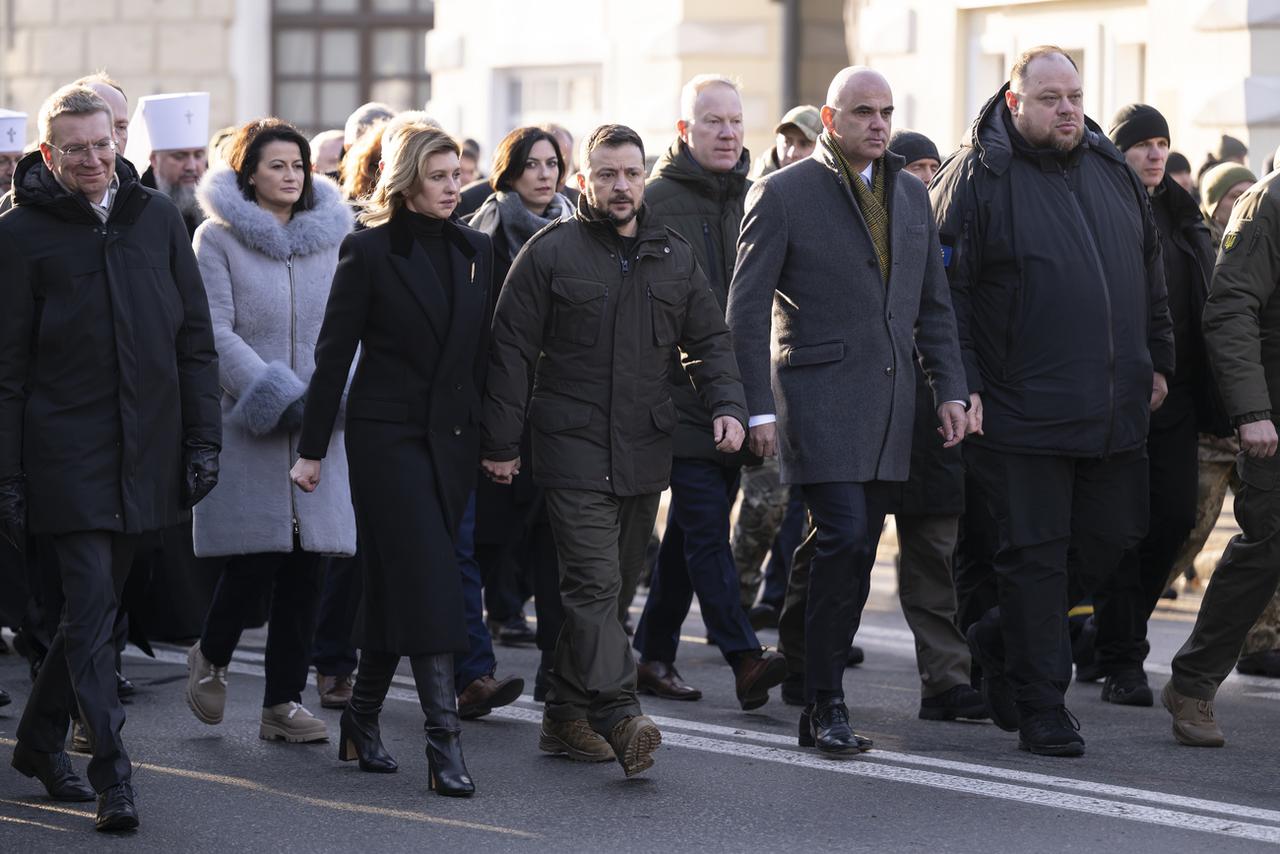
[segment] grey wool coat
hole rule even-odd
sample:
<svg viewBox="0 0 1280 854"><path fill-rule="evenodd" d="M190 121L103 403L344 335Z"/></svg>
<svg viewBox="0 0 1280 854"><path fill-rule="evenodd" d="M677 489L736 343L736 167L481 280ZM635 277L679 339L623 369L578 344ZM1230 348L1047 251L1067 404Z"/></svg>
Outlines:
<svg viewBox="0 0 1280 854"><path fill-rule="evenodd" d="M939 242L925 185L902 169L902 158L886 153L891 262L888 285L882 279L873 243L853 194L826 150L820 146L811 157L757 181L748 194L727 310L750 415L777 415L782 474L786 483L905 481L909 474L916 392L912 344L919 349L935 408L947 400L969 401Z"/></svg>
<svg viewBox="0 0 1280 854"><path fill-rule="evenodd" d="M223 446L219 486L194 511L194 548L198 557L292 551L295 519L303 551L352 556L357 543L341 421L334 431L326 454L325 477L315 493L306 494L291 483L288 474L295 459L295 435L277 426L289 405L303 396L314 369L314 351L342 241L352 228L352 216L333 181L314 176L314 207L295 214L287 226L243 195L230 168L209 170L198 189L198 198L209 219L195 233L194 246L209 300L222 385Z"/></svg>

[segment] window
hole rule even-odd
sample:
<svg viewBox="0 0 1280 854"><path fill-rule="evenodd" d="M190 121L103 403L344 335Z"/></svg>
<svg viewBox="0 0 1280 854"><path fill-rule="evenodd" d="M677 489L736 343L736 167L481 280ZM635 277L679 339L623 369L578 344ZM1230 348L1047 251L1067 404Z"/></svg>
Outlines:
<svg viewBox="0 0 1280 854"><path fill-rule="evenodd" d="M598 115L600 108L600 66L535 67L515 68L504 70L507 122L509 128L548 122L557 122L570 127L590 125Z"/></svg>
<svg viewBox="0 0 1280 854"><path fill-rule="evenodd" d="M422 109L431 94L425 59L426 32L433 26L434 0L273 0L272 32L273 44L273 112L309 134L329 128L342 128L349 113L362 103L373 100L387 102L393 109Z"/></svg>

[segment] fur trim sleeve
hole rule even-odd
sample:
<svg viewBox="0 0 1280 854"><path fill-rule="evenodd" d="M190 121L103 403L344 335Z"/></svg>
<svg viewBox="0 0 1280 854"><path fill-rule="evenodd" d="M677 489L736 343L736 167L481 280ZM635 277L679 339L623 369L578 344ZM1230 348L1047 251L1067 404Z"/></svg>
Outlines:
<svg viewBox="0 0 1280 854"><path fill-rule="evenodd" d="M229 415L229 420L256 436L266 435L275 429L282 415L289 405L304 395L307 387L288 366L277 360L267 364L265 368L254 380L237 402Z"/></svg>

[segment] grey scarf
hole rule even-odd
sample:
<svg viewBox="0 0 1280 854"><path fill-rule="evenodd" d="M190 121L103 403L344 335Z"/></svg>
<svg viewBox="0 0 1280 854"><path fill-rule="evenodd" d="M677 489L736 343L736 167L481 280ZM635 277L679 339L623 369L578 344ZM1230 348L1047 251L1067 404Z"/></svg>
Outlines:
<svg viewBox="0 0 1280 854"><path fill-rule="evenodd" d="M512 260L519 250L533 235L551 222L571 218L573 211L571 203L557 192L541 217L529 211L517 193L499 190L492 194L468 221L469 226L493 236L500 227L506 239Z"/></svg>

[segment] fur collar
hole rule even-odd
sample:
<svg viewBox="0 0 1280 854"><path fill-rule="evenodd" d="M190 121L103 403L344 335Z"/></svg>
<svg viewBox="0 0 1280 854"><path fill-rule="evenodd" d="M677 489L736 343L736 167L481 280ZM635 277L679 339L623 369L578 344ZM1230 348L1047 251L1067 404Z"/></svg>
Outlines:
<svg viewBox="0 0 1280 854"><path fill-rule="evenodd" d="M321 175L313 175L314 206L309 210L296 213L287 225L283 225L270 213L244 197L237 185L235 171L225 166L208 170L198 187L197 197L208 218L230 230L239 241L273 259L282 260L292 255L306 255L337 246L352 229L352 213L343 201L337 186L331 179Z"/></svg>

